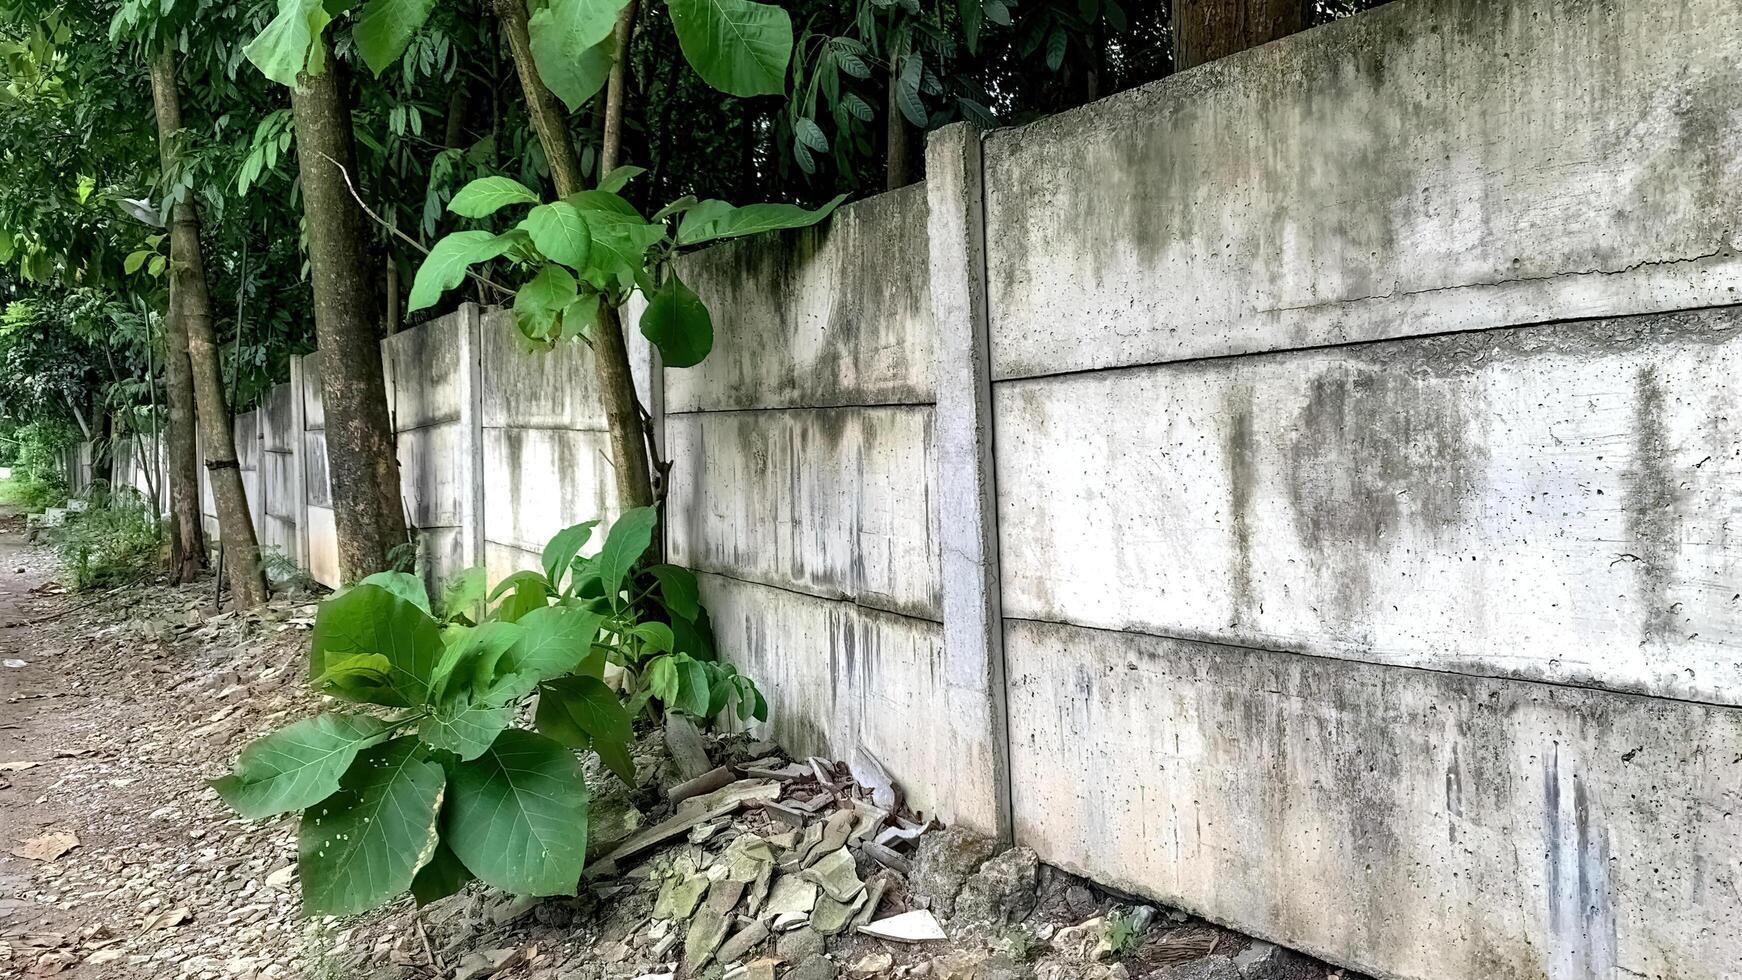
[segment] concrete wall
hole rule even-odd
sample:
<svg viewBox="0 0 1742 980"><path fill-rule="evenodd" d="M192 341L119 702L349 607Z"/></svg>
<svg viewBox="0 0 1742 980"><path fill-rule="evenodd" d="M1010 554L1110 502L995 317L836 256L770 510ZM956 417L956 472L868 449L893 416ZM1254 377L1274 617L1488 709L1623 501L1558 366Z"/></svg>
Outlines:
<svg viewBox="0 0 1742 980"><path fill-rule="evenodd" d="M1742 543L1734 539L1742 444L1737 424L1742 224L1742 7L1718 0L1625 4L1527 0L1406 0L985 141L985 259L1014 830L1047 859L1376 975L1415 978L1733 977L1742 955L1742 832L1734 825L1741 754Z"/></svg>
<svg viewBox="0 0 1742 980"><path fill-rule="evenodd" d="M636 374L673 468L666 543L672 560L697 568L721 649L769 691L772 732L797 753L876 754L926 813L1029 843L1046 860L1375 976L1416 980L1720 980L1742 963L1742 549L1736 488L1742 485L1742 9L1731 0L1405 0L1017 130L932 133L926 183L848 206L824 226L687 255L679 271L713 309L718 349L699 368L663 371L636 337ZM484 560L494 577L535 564L545 540L563 525L613 514L604 429L585 348L527 354L504 314L467 309L385 343L407 498L433 572ZM335 580L317 365L306 358L258 446L267 515L286 470L305 485L285 514L318 578Z"/></svg>

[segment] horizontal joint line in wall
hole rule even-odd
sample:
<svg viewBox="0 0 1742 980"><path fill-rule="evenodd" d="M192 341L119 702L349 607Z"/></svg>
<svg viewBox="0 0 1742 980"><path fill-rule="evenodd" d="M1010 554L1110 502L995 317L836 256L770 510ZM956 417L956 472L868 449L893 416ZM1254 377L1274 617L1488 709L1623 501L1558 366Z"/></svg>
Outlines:
<svg viewBox="0 0 1742 980"><path fill-rule="evenodd" d="M450 417L444 417L411 425L404 426L396 429L396 434L402 434L461 422L461 416L455 415Z"/></svg>
<svg viewBox="0 0 1742 980"><path fill-rule="evenodd" d="M602 422L598 427L581 427L566 425L534 425L517 423L509 425L497 424L484 424L480 427L485 431L540 431L586 433L596 433L603 434L609 432Z"/></svg>
<svg viewBox="0 0 1742 980"><path fill-rule="evenodd" d="M920 622L942 625L941 619L901 612L865 603L848 596L830 596L807 592L794 588L743 577L723 572L692 566L693 571L699 574L715 576L740 583L773 589L820 601L850 604L860 609Z"/></svg>
<svg viewBox="0 0 1742 980"><path fill-rule="evenodd" d="M1725 303L1616 314L1598 314L1556 318L1529 322L1427 332L1344 341L1208 354L1130 364L1120 364L1025 374L991 377L992 386L1105 374L1194 365L1239 359L1288 355L1328 350L1360 348L1392 343L1429 340L1440 338L1534 329L1586 322L1621 320L1717 310L1742 309L1742 304Z"/></svg>
<svg viewBox="0 0 1742 980"><path fill-rule="evenodd" d="M1532 678L1493 672L1479 672L1410 664L1378 662L1328 654L1257 646L1243 643L1130 629L1115 629L1085 625L1066 621L1006 614L1004 620L1011 622L1024 622L1103 633L1133 636L1222 648L1228 650L1279 656L1298 656L1332 663L1483 679L1591 692L1618 697L1655 701L1667 701L1707 708L1742 711L1742 705L1673 695L1641 692L1541 678Z"/></svg>
<svg viewBox="0 0 1742 980"><path fill-rule="evenodd" d="M803 405L733 408L716 408L675 410L667 408L667 417L678 416L756 413L845 410L864 409L916 409L935 408L936 401L916 401L912 402L861 403L826 405Z"/></svg>

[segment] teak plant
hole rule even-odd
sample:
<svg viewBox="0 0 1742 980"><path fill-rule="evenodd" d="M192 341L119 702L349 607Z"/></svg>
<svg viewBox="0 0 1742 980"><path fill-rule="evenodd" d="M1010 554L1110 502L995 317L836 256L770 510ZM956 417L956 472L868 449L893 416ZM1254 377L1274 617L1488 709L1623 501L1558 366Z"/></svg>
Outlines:
<svg viewBox="0 0 1742 980"><path fill-rule="evenodd" d="M537 896L575 894L586 861L589 791L575 750L592 751L618 777L634 785L633 719L654 701L703 721L730 710L739 720L766 719L766 703L752 680L713 659L712 636L692 572L675 565L637 566L651 544L656 514L646 507L623 513L592 558L579 555L598 522L576 525L557 534L543 552L543 570L514 573L486 595L482 569L460 574L433 606L420 579L403 572L381 572L322 603L310 647L310 680L323 694L390 711L324 712L258 739L244 749L232 773L211 783L224 799L250 820L302 810L297 864L306 913L343 915L379 907L409 889L420 904L454 893L473 878L515 894ZM515 725L533 696L532 728Z"/></svg>
<svg viewBox="0 0 1742 980"><path fill-rule="evenodd" d="M529 275L515 292L513 307L518 327L527 338L547 343L589 335L600 316L602 306L619 309L636 289L648 298L640 323L641 332L659 348L665 367L690 367L704 360L713 346L712 318L704 302L671 270L669 260L681 249L764 232L812 225L826 217L844 198L844 194L815 209L774 203L736 207L724 201L684 197L646 219L617 192L644 169L625 165L606 175L598 187L546 202L520 182L501 176L483 177L462 187L449 204L449 210L466 218L486 219L507 207L531 205L524 218L501 235L482 230L458 231L437 242L417 272L408 304L412 311L433 305L444 291L462 283L470 266L502 257Z"/></svg>

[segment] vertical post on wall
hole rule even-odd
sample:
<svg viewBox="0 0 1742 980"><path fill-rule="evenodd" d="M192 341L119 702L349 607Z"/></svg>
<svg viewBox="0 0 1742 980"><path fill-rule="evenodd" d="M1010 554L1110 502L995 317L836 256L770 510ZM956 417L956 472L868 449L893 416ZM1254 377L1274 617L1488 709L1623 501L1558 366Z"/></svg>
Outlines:
<svg viewBox="0 0 1742 980"><path fill-rule="evenodd" d="M307 490L305 377L303 369L304 355L291 357L292 429L291 452L292 486L295 518L295 562L305 572L312 572Z"/></svg>
<svg viewBox="0 0 1742 980"><path fill-rule="evenodd" d="M993 425L986 280L981 133L961 122L931 133L926 150L930 282L936 337L936 485L939 490L944 651L955 777L959 823L1009 841L1013 832L993 448Z"/></svg>
<svg viewBox="0 0 1742 980"><path fill-rule="evenodd" d="M459 403L462 414L462 436L467 469L466 483L462 490L461 514L463 565L469 567L485 564L484 496L485 488L483 431L482 318L480 307L468 302L461 307Z"/></svg>

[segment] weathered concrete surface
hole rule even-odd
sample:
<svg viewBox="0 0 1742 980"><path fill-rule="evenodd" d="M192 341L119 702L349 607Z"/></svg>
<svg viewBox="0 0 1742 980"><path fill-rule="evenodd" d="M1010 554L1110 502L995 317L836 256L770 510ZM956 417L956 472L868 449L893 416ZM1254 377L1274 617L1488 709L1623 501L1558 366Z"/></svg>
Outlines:
<svg viewBox="0 0 1742 980"><path fill-rule="evenodd" d="M538 428L488 429L483 430L484 470L486 481L484 507L486 554L492 553L492 545L509 547L530 555L532 568L549 538L563 528L582 521L611 518L617 512L610 468L608 440L604 432Z"/></svg>
<svg viewBox="0 0 1742 980"><path fill-rule="evenodd" d="M933 401L933 334L926 271L928 213L924 187L916 185L844 206L823 226L729 243L684 258L679 272L711 309L717 345L707 360L693 368L665 371L666 411L927 403Z"/></svg>
<svg viewBox="0 0 1742 980"><path fill-rule="evenodd" d="M1570 683L1730 704L1742 703L1742 540L1735 538L1742 473L1742 312L1732 310L1587 322L995 384L1005 611L1007 615L1387 663Z"/></svg>
<svg viewBox="0 0 1742 980"><path fill-rule="evenodd" d="M338 561L335 517L331 508L311 503L305 509L307 528L305 541L308 552L305 566L314 581L332 588L337 588L340 582Z"/></svg>
<svg viewBox="0 0 1742 980"><path fill-rule="evenodd" d="M511 314L502 310L485 310L479 330L480 354L482 362L482 425L486 428L558 428L605 432L605 417L597 395L597 380L589 349L578 343L563 344L552 350L532 349L515 328Z"/></svg>
<svg viewBox="0 0 1742 980"><path fill-rule="evenodd" d="M1742 960L1742 710L1445 672L1394 668L1014 620L1007 628L1017 833L1048 861L1378 976L1430 980L1611 980L1628 977L1724 980Z"/></svg>
<svg viewBox="0 0 1742 980"><path fill-rule="evenodd" d="M1012 836L1000 584L986 293L981 134L964 123L932 133L927 145L928 269L937 352L936 450L932 478L939 511L937 545L928 551L939 556L951 741L975 747L988 766L971 781L982 805L957 807L965 827L1004 841Z"/></svg>
<svg viewBox="0 0 1742 980"><path fill-rule="evenodd" d="M988 760L960 758L950 738L940 624L828 599L705 573L698 576L720 649L759 683L769 703L769 733L795 753L845 758L860 745L874 754L897 779L916 808L952 820L961 803L951 774L983 768Z"/></svg>
<svg viewBox="0 0 1742 980"><path fill-rule="evenodd" d="M1735 0L1405 0L1028 126L991 134L985 151L994 376L1001 378L1569 318L1657 311L1737 302L1742 255L1742 11Z"/></svg>
<svg viewBox="0 0 1742 980"><path fill-rule="evenodd" d="M396 430L402 432L461 419L463 383L461 375L467 344L463 335L469 327L467 311L456 313L386 337L381 344L389 409Z"/></svg>
<svg viewBox="0 0 1742 980"><path fill-rule="evenodd" d="M668 416L667 431L674 467L667 530L672 560L694 568L932 620L940 620L936 508L931 491L933 460L931 407L902 407L720 412Z"/></svg>

